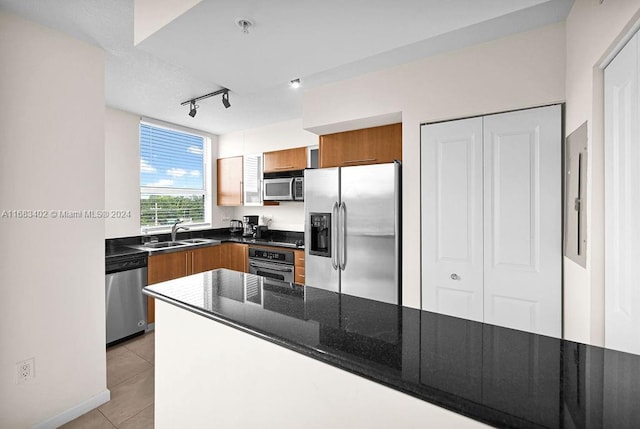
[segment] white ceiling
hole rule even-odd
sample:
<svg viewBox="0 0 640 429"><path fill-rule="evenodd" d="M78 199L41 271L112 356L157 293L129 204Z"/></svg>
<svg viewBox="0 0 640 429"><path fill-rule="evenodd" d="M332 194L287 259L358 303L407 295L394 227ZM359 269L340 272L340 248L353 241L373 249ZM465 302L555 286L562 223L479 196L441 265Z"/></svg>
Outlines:
<svg viewBox="0 0 640 429"><path fill-rule="evenodd" d="M105 51L105 85L107 105L141 115L219 134L302 117L302 92L306 89L389 67L566 19L573 0L271 0L204 0L136 46L133 42L133 0L0 0L1 8L102 47ZM218 96L199 102L200 107L195 118L187 116L188 107L179 105L184 101L216 90L222 87L230 88L231 107L225 110ZM234 22L241 17L251 19L256 24L244 35ZM303 87L297 91L289 88L288 83L293 78L302 79Z"/></svg>

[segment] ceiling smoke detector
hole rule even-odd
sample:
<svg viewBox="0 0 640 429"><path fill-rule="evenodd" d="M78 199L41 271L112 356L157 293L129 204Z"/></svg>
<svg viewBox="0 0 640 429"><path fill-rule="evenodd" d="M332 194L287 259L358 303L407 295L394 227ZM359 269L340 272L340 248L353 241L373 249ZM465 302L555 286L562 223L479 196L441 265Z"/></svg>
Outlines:
<svg viewBox="0 0 640 429"><path fill-rule="evenodd" d="M249 34L249 28L253 26L255 24L250 19L244 18L240 18L236 19L236 25L241 28L243 33L245 34Z"/></svg>

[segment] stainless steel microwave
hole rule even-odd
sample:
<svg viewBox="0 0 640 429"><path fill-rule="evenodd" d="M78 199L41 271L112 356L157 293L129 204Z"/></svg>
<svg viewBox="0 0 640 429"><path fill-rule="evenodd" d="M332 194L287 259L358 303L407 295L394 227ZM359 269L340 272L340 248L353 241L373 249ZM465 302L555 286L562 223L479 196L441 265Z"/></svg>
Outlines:
<svg viewBox="0 0 640 429"><path fill-rule="evenodd" d="M264 178L263 197L264 201L304 201L304 177L285 177L283 178Z"/></svg>

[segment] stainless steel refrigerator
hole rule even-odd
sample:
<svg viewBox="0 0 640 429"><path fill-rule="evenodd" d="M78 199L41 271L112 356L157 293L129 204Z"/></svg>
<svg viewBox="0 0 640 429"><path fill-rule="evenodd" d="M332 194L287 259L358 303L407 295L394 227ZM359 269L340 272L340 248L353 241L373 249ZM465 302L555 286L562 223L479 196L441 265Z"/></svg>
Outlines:
<svg viewBox="0 0 640 429"><path fill-rule="evenodd" d="M395 163L305 170L305 285L390 303L400 304L401 291L401 166L399 162Z"/></svg>

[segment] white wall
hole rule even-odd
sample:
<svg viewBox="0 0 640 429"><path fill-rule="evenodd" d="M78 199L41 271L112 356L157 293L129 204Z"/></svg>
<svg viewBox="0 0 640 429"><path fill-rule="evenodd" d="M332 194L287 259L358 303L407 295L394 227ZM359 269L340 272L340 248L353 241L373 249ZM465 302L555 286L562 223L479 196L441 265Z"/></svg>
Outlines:
<svg viewBox="0 0 640 429"><path fill-rule="evenodd" d="M565 101L565 24L560 23L486 43L379 72L309 90L304 95L303 128L336 131L330 125L376 117L384 118L396 112L402 113L403 130L403 305L420 308L420 123L471 116Z"/></svg>
<svg viewBox="0 0 640 429"><path fill-rule="evenodd" d="M105 222L105 238L111 238L133 236L140 235L140 151L139 132L140 116L108 107L105 110L105 210L120 210L130 212L131 216L122 218L108 218Z"/></svg>
<svg viewBox="0 0 640 429"><path fill-rule="evenodd" d="M0 262L0 283L2 290L0 307L0 428L25 428L41 422L61 423L54 417L77 406L94 407L109 398L106 386L104 268L104 220L88 218L53 218L52 210L102 210L104 206L104 63L102 50L5 12L0 11L0 140L0 210L49 210L48 218L18 219L0 216ZM16 385L16 362L35 357L35 379L24 384Z"/></svg>
<svg viewBox="0 0 640 429"><path fill-rule="evenodd" d="M302 124L302 119L294 119L256 128L226 134L219 137L218 158L223 158L248 154L253 154L304 146L318 145L318 136L303 129ZM267 215L272 217L272 221L268 227L273 229L304 232L304 205L300 202L283 202L278 206L225 208L228 217L235 219L241 219L243 215Z"/></svg>
<svg viewBox="0 0 640 429"><path fill-rule="evenodd" d="M565 337L572 340L603 346L604 342L604 153L603 74L601 66L602 60L614 51L623 37L629 32L630 27L640 19L640 0L608 1L603 2L576 0L566 21L567 68L566 79L566 134L570 134L584 122L588 121L589 156L588 160L587 205L587 269L582 268L565 257L565 287L564 291Z"/></svg>

